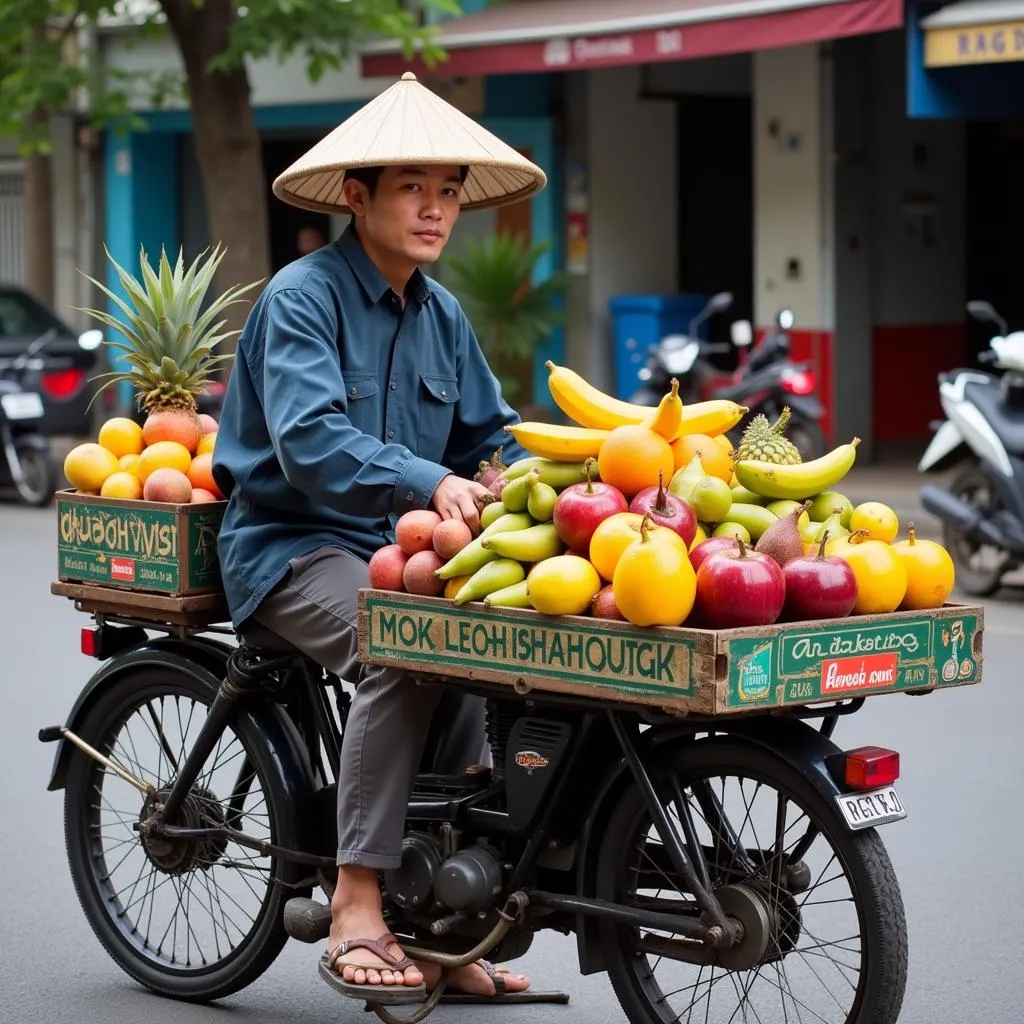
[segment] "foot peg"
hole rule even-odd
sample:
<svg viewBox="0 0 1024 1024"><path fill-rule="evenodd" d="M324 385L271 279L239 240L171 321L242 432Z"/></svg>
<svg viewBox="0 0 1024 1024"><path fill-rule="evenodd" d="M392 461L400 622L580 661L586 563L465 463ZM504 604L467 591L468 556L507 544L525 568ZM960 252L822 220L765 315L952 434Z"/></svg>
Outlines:
<svg viewBox="0 0 1024 1024"><path fill-rule="evenodd" d="M329 906L308 898L294 897L286 902L283 914L283 923L286 931L291 938L310 944L325 940L329 935L331 923L331 911Z"/></svg>

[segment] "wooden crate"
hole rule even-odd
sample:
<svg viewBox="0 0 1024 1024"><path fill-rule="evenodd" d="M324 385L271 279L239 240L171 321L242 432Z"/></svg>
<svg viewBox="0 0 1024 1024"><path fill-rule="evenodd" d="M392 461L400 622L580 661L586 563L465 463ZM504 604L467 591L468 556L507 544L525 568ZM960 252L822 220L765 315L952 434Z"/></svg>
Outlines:
<svg viewBox="0 0 1024 1024"><path fill-rule="evenodd" d="M117 618L129 618L161 625L171 625L195 628L231 622L224 595L221 591L181 596L173 596L88 584L52 581L51 593L72 599L77 609L90 614L100 614Z"/></svg>
<svg viewBox="0 0 1024 1024"><path fill-rule="evenodd" d="M176 504L100 497L63 489L56 494L58 531L58 578L64 581L96 584L125 590L159 593L174 597L221 591L217 545L217 538L227 502Z"/></svg>
<svg viewBox="0 0 1024 1024"><path fill-rule="evenodd" d="M949 605L933 610L718 631L680 628L641 629L625 623L582 617L548 617L531 610L489 610L479 602L457 607L447 600L365 589L359 597L359 652L363 662L400 667L415 672L507 684L522 694L534 689L653 705L674 712L719 715L826 702L869 694L922 691L981 682L984 614L981 606Z"/></svg>

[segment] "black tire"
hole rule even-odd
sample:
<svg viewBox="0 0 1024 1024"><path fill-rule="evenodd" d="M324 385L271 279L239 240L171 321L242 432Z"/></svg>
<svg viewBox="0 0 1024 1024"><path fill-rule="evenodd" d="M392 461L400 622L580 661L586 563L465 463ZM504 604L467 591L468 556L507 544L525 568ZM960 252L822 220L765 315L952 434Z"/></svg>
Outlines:
<svg viewBox="0 0 1024 1024"><path fill-rule="evenodd" d="M24 476L22 481L14 485L22 503L32 507L44 507L51 504L56 487L57 477L56 465L50 451L27 445L20 445L16 443L15 447Z"/></svg>
<svg viewBox="0 0 1024 1024"><path fill-rule="evenodd" d="M145 870L148 863L160 885L172 884L164 895L175 895L183 912L182 937L195 933L199 963L174 962L179 948L176 910L172 956L161 955L166 935L155 946L147 930L145 941L139 935L141 920L133 925L128 915L139 902L138 881L124 900L116 888L114 856L103 857L98 848L103 841L100 807L109 800L105 790L97 790L110 776L99 763L75 749L69 765L65 798L65 839L70 871L82 908L96 936L114 961L133 979L160 994L191 1002L204 1002L228 996L252 983L274 962L288 938L283 925L283 907L289 897L307 895L310 890L284 887L302 877L301 867L265 857L266 868L242 867L237 873L261 903L241 941L222 957L210 881L219 867L229 871L254 853L228 844L218 852L203 849L207 867L192 867L178 874L157 868L135 830L137 851L123 852L130 840L119 840L116 857L138 854ZM123 755L115 744L119 731L139 707L162 708L172 700L180 715L182 701L195 701L193 708L212 705L216 690L200 676L168 668L150 668L127 673L111 683L87 716L79 734L104 754L117 757L127 769L148 778L133 740ZM261 733L257 718L240 712L230 724L246 765L256 773L243 793L259 782L266 811L251 812L267 819L267 838L287 846L299 834L295 809L287 798L279 762ZM215 940L216 960L205 956L188 915L190 906L205 911L202 887L195 894L191 888L193 876L205 882ZM141 812L144 796L119 778L114 788L125 793L126 811L113 824L134 824L133 807ZM223 810L241 786L209 799L219 746L203 768L212 776L200 801ZM229 924L240 932L241 902L222 904L218 888L216 899L227 946ZM155 746L158 732L173 753L178 744L170 742L174 718L160 714L160 728L152 733ZM156 770L161 787L174 775L168 759L167 778L162 777L162 760ZM187 752L183 729L180 752L173 756L180 762ZM184 901L177 882L182 880L189 896ZM256 873L256 885L250 884L246 870ZM220 863L228 850L231 863ZM154 902L158 884L152 884Z"/></svg>
<svg viewBox="0 0 1024 1024"><path fill-rule="evenodd" d="M805 462L811 461L820 457L826 453L827 448L824 434L818 423L795 415L790 421L786 429L786 436L793 443L800 453L801 459Z"/></svg>
<svg viewBox="0 0 1024 1024"><path fill-rule="evenodd" d="M991 567L979 568L971 561L982 549L995 550L989 545L982 545L968 538L948 522L943 522L943 543L953 559L957 587L967 595L978 597L990 596L1000 588L1003 576L1013 567L1013 560L1010 554L1005 552L995 558ZM989 516L1003 508L996 486L981 466L973 465L961 471L950 486L950 492L974 507L978 507Z"/></svg>
<svg viewBox="0 0 1024 1024"><path fill-rule="evenodd" d="M663 779L674 773L684 791L688 784L730 773L778 788L820 829L819 838L827 839L848 878L860 928L861 955L864 963L849 1011L841 1005L838 1013L847 1015L843 1024L896 1024L906 985L908 958L906 926L901 895L891 862L875 830L850 831L833 803L804 775L762 749L721 736L699 742L687 741L666 752L658 764L658 773ZM630 1024L687 1024L691 1020L719 1024L738 1019L776 1020L757 1006L749 1017L736 1006L745 974L749 980L742 991L751 993L763 966L740 973L716 966L721 975L725 1005L716 1016L711 1013L711 996L687 1017L669 1003L676 992L664 993L654 975L662 960L651 966L656 954L637 950L638 929L604 922L601 927L602 952L613 987ZM631 859L639 829L649 827L650 820L637 787L630 785L608 821L597 869L597 898L628 904L631 898L623 880L623 861ZM794 946L776 961L782 965L793 955L798 966L809 957L798 949L806 925L797 909L799 924ZM782 1015L774 1010L779 1020L839 1020L838 1015L785 1013L784 996ZM712 883L722 867L716 864L711 870ZM703 972L706 968L682 965L685 969ZM807 929L813 943L821 941ZM710 994L716 980L712 971ZM780 973L779 992L784 992Z"/></svg>

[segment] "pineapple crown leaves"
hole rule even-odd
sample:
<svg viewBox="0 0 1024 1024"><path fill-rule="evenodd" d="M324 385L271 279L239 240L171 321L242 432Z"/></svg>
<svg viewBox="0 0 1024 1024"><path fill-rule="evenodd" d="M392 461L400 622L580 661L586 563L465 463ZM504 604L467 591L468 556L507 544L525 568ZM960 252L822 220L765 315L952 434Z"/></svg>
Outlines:
<svg viewBox="0 0 1024 1024"><path fill-rule="evenodd" d="M200 312L225 251L218 245L212 251L205 249L186 269L181 249L173 269L164 248L156 270L151 266L144 247L140 249L141 281L118 264L105 247L106 254L117 275L128 301L86 273L82 275L107 296L125 318L121 319L106 310L83 308L84 312L120 334L124 341L104 340L108 346L123 353L124 359L136 372L114 371L94 379L109 378L96 394L121 380L130 380L148 401L178 397L187 402L186 393L201 393L214 367L233 356L212 354L218 344L240 332L223 330L227 320L217 318L262 281L230 288Z"/></svg>

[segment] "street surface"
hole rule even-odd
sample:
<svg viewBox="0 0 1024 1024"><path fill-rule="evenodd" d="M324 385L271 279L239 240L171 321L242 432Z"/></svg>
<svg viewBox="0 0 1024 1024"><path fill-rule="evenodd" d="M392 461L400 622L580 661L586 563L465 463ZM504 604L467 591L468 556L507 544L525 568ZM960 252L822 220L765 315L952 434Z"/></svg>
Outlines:
<svg viewBox="0 0 1024 1024"><path fill-rule="evenodd" d="M63 844L62 795L45 792L54 750L35 739L40 726L60 723L95 663L79 654L79 629L89 621L67 601L48 593L56 562L54 512L29 510L4 501L0 506L0 642L4 654L0 680L6 700L0 720L3 775L0 779L0 875L4 892L0 922L0 1023L8 1024L208 1024L227 1021L266 1024L369 1021L360 1006L333 993L315 974L320 948L293 943L258 983L213 1008L169 1003L134 985L101 950L83 917L67 873ZM869 701L859 714L839 724L836 740L851 747L870 742L900 750L903 774L897 788L911 815L906 821L881 829L903 890L909 924L910 980L901 1023L915 1024L1017 1024L1020 1020L1020 957L1024 944L1024 867L1017 853L1024 842L1020 761L1024 706L1020 662L1024 629L1024 591L1009 590L988 603L983 684L917 698L896 695ZM624 1020L604 977L578 978L573 941L544 936L518 965L532 974L537 988L565 987L574 997L568 1007L442 1008L431 1019L439 1022L493 1020L598 1024ZM915 515L920 526L931 517L913 509L912 481L905 481L898 507ZM869 494L858 484L856 498L887 499L873 479Z"/></svg>

